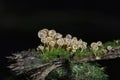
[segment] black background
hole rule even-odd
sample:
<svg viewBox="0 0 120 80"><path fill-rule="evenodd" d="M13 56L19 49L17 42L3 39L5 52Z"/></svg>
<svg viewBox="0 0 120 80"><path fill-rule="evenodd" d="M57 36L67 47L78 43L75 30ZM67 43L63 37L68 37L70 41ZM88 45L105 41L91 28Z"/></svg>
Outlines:
<svg viewBox="0 0 120 80"><path fill-rule="evenodd" d="M0 77L1 75L0 80L6 80L4 79L10 75L9 71L4 67L7 65L6 60L4 57L9 55L12 53L19 51L35 48L39 45L40 41L37 36L37 32L41 29L46 28L50 29L54 29L58 32L62 33L64 35L68 33L70 33L74 36L81 38L89 43L100 40L104 42L109 41L111 41L115 39L120 39L120 7L119 2L114 0L115 1L93 0L94 1L88 0L90 1L84 0L79 1L75 0L58 0L54 1L50 0L49 1L45 0L39 1L35 0L33 1L21 0L13 1L9 0L9 1L4 0L0 0ZM109 74L110 78L108 79L112 80L116 79L119 80L120 78L120 59L115 59L111 60L99 61L101 65L106 67L106 73Z"/></svg>

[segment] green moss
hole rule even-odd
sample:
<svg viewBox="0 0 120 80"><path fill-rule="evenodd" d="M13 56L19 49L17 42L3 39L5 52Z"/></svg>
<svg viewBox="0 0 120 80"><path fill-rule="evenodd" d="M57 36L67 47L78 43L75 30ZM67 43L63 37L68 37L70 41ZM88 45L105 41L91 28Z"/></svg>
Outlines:
<svg viewBox="0 0 120 80"><path fill-rule="evenodd" d="M62 58L70 60L71 59L72 53L71 52L67 52L64 48L53 48L52 50L48 51L49 50L44 50L44 52L42 54L34 51L35 54L33 55L40 58L44 63L48 62L57 58ZM99 47L99 50L94 53L91 49L90 46L86 46L88 47L82 51L79 49L74 53L73 54L75 54L75 58L73 59L78 58L76 59L83 58L93 56L98 56L107 55L107 52L103 52L102 49L106 49L108 45L109 46L112 46L114 48L120 45L120 40L115 40L114 41L103 43L103 46ZM117 41L117 43L115 42ZM97 55L94 55L95 54Z"/></svg>
<svg viewBox="0 0 120 80"><path fill-rule="evenodd" d="M80 63L82 64L78 64L72 65L72 69L71 67L72 71L72 75L68 75L66 76L71 76L71 79L70 80L107 80L108 78L108 74L107 76L104 72L104 68L100 68L98 65L94 65L87 63ZM69 80L67 79L65 77L66 73L67 74L65 69L63 68L59 68L49 74L49 76L45 79L48 80L56 80L60 79L61 80Z"/></svg>

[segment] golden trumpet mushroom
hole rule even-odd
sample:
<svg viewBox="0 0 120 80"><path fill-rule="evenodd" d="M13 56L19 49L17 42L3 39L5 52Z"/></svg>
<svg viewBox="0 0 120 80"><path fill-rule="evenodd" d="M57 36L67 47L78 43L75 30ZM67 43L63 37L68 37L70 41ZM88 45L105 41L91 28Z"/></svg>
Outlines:
<svg viewBox="0 0 120 80"><path fill-rule="evenodd" d="M102 42L100 41L98 41L97 44L98 46L102 46Z"/></svg>
<svg viewBox="0 0 120 80"><path fill-rule="evenodd" d="M50 41L49 44L50 46L54 47L56 43L55 41Z"/></svg>
<svg viewBox="0 0 120 80"><path fill-rule="evenodd" d="M78 48L78 46L74 44L73 46L72 44L72 49L77 50Z"/></svg>
<svg viewBox="0 0 120 80"><path fill-rule="evenodd" d="M107 50L105 49L100 50L105 53L107 53Z"/></svg>
<svg viewBox="0 0 120 80"><path fill-rule="evenodd" d="M52 37L48 37L46 38L48 43L52 41L54 39Z"/></svg>
<svg viewBox="0 0 120 80"><path fill-rule="evenodd" d="M38 37L41 38L45 38L47 36L47 32L43 30L40 30L38 33Z"/></svg>
<svg viewBox="0 0 120 80"><path fill-rule="evenodd" d="M62 38L62 34L58 33L56 33L55 38L57 39Z"/></svg>
<svg viewBox="0 0 120 80"><path fill-rule="evenodd" d="M71 43L71 39L64 38L65 45L69 46Z"/></svg>
<svg viewBox="0 0 120 80"><path fill-rule="evenodd" d="M97 47L99 46L94 46L93 48L92 46L92 50L96 52L96 50L97 52L99 48Z"/></svg>
<svg viewBox="0 0 120 80"><path fill-rule="evenodd" d="M43 29L43 32L44 30L47 34L49 30L47 29Z"/></svg>
<svg viewBox="0 0 120 80"><path fill-rule="evenodd" d="M65 39L61 38L57 40L57 44L60 46L63 46L64 44L64 40Z"/></svg>
<svg viewBox="0 0 120 80"><path fill-rule="evenodd" d="M107 50L111 51L113 49L112 46L107 46Z"/></svg>
<svg viewBox="0 0 120 80"><path fill-rule="evenodd" d="M44 46L41 45L37 47L38 52L39 51L43 51L44 50Z"/></svg>
<svg viewBox="0 0 120 80"><path fill-rule="evenodd" d="M67 34L65 38L70 39L72 39L72 36L69 34Z"/></svg>
<svg viewBox="0 0 120 80"><path fill-rule="evenodd" d="M47 43L47 39L45 38L41 38L41 42L45 44Z"/></svg>
<svg viewBox="0 0 120 80"><path fill-rule="evenodd" d="M87 48L87 43L86 42L82 42L82 48L85 49Z"/></svg>
<svg viewBox="0 0 120 80"><path fill-rule="evenodd" d="M49 30L48 35L52 37L54 37L56 35L56 31L54 30Z"/></svg>

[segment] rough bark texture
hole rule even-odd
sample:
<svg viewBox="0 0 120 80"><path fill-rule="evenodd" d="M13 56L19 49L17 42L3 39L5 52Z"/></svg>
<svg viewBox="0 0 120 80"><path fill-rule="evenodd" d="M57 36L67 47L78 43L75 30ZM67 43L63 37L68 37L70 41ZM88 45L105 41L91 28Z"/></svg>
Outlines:
<svg viewBox="0 0 120 80"><path fill-rule="evenodd" d="M14 58L13 56L7 58L13 59L11 60L16 60L16 63L10 65L9 68L11 68L14 72L15 70L18 74L22 74L25 72L22 72L22 70L26 70L25 73L25 74L29 75L30 76L32 80L45 80L45 79L49 74L49 73L59 67L64 66L65 66L66 62L65 63L65 59L59 59L52 61L48 63L42 64L38 61L40 60L34 57L32 57L33 55L33 53L28 51L29 52L21 52L24 54L14 54ZM112 59L120 57L120 47L118 48L117 48L112 51L108 52L108 54L102 56L98 56L100 57L98 58L92 56L84 58L81 58L78 63L87 62L99 60L108 59ZM71 61L71 62L67 62L69 65L69 63L73 63L73 64L77 62ZM34 62L35 64L34 66L30 66L30 64L33 64ZM70 74L69 71L68 73Z"/></svg>

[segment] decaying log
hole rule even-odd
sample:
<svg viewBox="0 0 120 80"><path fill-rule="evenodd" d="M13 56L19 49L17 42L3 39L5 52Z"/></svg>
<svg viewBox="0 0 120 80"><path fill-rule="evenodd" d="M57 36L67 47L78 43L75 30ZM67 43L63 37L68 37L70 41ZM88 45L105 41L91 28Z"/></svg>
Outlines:
<svg viewBox="0 0 120 80"><path fill-rule="evenodd" d="M113 51L109 51L106 55L102 55L97 57L93 56L88 57L79 59L79 61L77 63L79 62L80 63L84 62L88 62L100 60L106 60L104 59L108 60L106 59L112 59L119 58L120 56L120 47L115 48ZM73 61L73 63L76 63L76 62Z"/></svg>
<svg viewBox="0 0 120 80"><path fill-rule="evenodd" d="M19 74L25 74L29 75L32 79L33 80L45 80L45 79L49 74L51 72L57 68L63 66L63 65L65 61L65 59L57 59L48 63L42 64L43 63L39 62L39 59L34 57L33 58L33 53L31 52L22 52L26 54L22 55L24 54L14 54L14 58L13 56L7 58L13 59L11 60L16 60L16 63L10 65L9 68L13 69L12 70L17 72L19 76ZM87 62L95 61L97 60L112 59L120 57L120 47L118 48L117 48L112 51L110 51L105 55L100 56L96 58L95 56L92 56L79 59L78 63ZM34 61L32 62L37 63L33 66L29 66L32 65L28 62L30 61ZM72 64L73 62L73 64L77 62L73 61L71 61ZM21 71L24 70L25 70L25 72Z"/></svg>

